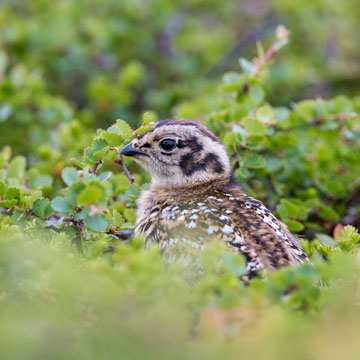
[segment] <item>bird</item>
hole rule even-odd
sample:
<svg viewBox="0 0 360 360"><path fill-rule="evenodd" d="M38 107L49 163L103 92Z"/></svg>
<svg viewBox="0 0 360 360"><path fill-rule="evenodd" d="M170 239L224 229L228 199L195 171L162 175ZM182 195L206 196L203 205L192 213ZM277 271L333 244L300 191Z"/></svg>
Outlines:
<svg viewBox="0 0 360 360"><path fill-rule="evenodd" d="M144 235L147 249L154 244L159 246L165 259L170 262L181 258L185 263L198 256L210 241L223 241L227 249L245 257L247 273L242 279L247 282L262 271L270 271L283 266L302 263L309 260L299 241L289 230L285 224L280 221L260 201L248 196L236 182L232 173L229 156L217 136L204 125L191 119L168 119L158 122L152 130L140 135L122 149L119 154L131 157L151 175L151 183L149 189L143 190L137 201L137 216L135 232Z"/></svg>

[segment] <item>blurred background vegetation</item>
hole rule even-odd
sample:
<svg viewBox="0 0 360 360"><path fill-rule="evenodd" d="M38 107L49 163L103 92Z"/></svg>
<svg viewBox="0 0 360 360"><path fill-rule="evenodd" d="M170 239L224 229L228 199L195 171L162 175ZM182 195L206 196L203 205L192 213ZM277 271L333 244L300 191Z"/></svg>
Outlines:
<svg viewBox="0 0 360 360"><path fill-rule="evenodd" d="M252 58L255 54L255 42L260 40L268 44L279 22L292 31L290 44L273 67L266 85L269 101L276 105L285 105L302 99L334 96L340 94L354 94L359 90L360 62L360 51L358 35L360 24L360 11L357 0L339 1L313 0L299 1L277 0L210 1L194 0L187 1L157 0L109 0L63 1L41 0L2 0L0 10L0 72L2 79L0 91L0 145L14 143L16 151L28 150L32 142L46 141L48 137L47 129L53 129L75 117L91 128L107 126L117 118L124 118L132 125L140 125L140 114L146 109L155 110L161 119L177 113L175 109L195 97L213 93L223 73L232 70L238 70L238 57ZM205 103L202 108L191 112L194 117L204 117ZM6 131L10 123L17 125L10 134Z"/></svg>
<svg viewBox="0 0 360 360"><path fill-rule="evenodd" d="M83 0L1 0L0 5L0 219L0 346L4 359L101 359L117 357L131 359L239 358L239 353L251 358L292 359L355 359L359 357L357 334L360 328L358 312L360 271L358 254L360 218L360 45L360 8L357 0L227 0ZM260 199L300 236L313 263L264 275L246 288L237 278L245 270L241 257L226 255L220 245L210 244L201 261L207 273L198 283L190 285L183 279L183 269L164 265L157 249L143 252L139 238L126 245L119 234L133 229L135 218L135 201L141 190L150 181L149 176L132 162L125 160L136 183L132 185L116 163L116 150L133 138L132 131L144 122L169 117L190 117L203 122L221 138L231 158L235 176L249 194ZM288 44L256 73L254 57L261 58L274 43L277 25L282 23L291 33Z"/></svg>

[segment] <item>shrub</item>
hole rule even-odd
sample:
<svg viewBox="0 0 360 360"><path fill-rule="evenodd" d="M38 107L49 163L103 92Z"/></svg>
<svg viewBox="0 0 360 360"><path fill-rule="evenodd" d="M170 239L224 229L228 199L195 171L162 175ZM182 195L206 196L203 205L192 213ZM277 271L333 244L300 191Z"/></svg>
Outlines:
<svg viewBox="0 0 360 360"><path fill-rule="evenodd" d="M137 28L147 10L128 2L114 3L109 1L102 7L92 0L86 4L110 19L106 23L93 16L79 20L84 4L64 1L52 5L46 1L33 1L24 8L11 4L0 9L0 16L8 25L7 41L10 55L1 57L5 70L0 86L0 140L11 144L0 151L0 282L1 350L6 358L126 358L238 358L240 354L252 358L332 358L358 355L356 332L360 329L357 311L359 271L359 213L360 99L341 95L328 99L302 100L285 107L276 94L273 75L279 67L270 65L276 54L288 41L289 31L278 26L275 39L268 47L257 43L258 54L252 60L240 58L240 67L224 74L221 84L202 79L184 94L183 87L210 59L206 56L194 66L192 55L164 66L165 58L158 59L152 50L154 33ZM176 117L193 117L202 121L221 138L231 158L234 175L248 193L264 201L294 232L299 234L312 263L281 269L254 280L246 287L237 279L244 270L243 258L225 252L222 244L209 244L200 258L206 274L195 283L186 281L184 270L177 264L165 266L156 247L143 252L142 239L132 236L135 219L135 200L149 181L148 175L130 161L119 156L119 149L140 133L150 130L160 115L171 108ZM213 38L203 29L190 41L194 24L191 20L176 39L187 50L187 41L201 53ZM101 123L116 112L135 115L145 104L156 111L144 112L141 126L133 132L135 121L116 120L112 125L93 131L99 115ZM145 69L155 64L164 68L160 84L168 84L179 71L181 79L159 91ZM107 72L106 66L113 58L97 58L99 50L112 55L123 65ZM213 1L210 6L226 19L233 7L224 8L222 2ZM150 2L172 14L176 4L162 0ZM65 75L77 61L84 66L77 78ZM207 51L223 52L223 32ZM160 36L165 20L155 17L151 29ZM127 14L123 23L116 23L114 14L120 9ZM17 19L24 17L18 9L26 9L30 19L21 26ZM129 54L114 50L117 41L129 48ZM38 33L50 20L54 22L46 34ZM41 25L31 22L45 9ZM54 36L66 28L75 39L66 36ZM184 13L202 6L187 3ZM10 120L15 124L13 133L5 132ZM78 80L84 91L71 91ZM133 36L137 39L139 48L132 48ZM31 49L41 49L39 59ZM63 59L53 55L65 50ZM35 69L44 70L46 81ZM283 5L291 13L293 7Z"/></svg>

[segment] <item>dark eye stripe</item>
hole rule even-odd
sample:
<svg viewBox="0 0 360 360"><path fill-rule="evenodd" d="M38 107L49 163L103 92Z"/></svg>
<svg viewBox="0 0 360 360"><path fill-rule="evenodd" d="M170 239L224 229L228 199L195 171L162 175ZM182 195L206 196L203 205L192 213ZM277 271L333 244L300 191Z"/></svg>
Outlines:
<svg viewBox="0 0 360 360"><path fill-rule="evenodd" d="M194 158L194 153L189 153L182 156L179 164L183 171L184 175L189 176L198 171L207 169L214 172L218 174L222 173L224 170L223 166L220 161L217 155L213 153L207 154L204 159L200 162L196 162Z"/></svg>

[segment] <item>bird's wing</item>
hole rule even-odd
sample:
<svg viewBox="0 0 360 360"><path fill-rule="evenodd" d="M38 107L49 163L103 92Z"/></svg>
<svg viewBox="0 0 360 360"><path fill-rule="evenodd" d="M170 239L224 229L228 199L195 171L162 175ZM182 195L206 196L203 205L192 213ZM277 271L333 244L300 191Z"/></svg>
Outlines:
<svg viewBox="0 0 360 360"><path fill-rule="evenodd" d="M259 201L250 197L244 195L239 197L228 197L229 202L228 207L235 210L234 220L244 235L245 239L249 242L259 256L265 268L273 269L277 267L294 263L299 263L309 260L306 255L299 242L290 232L284 224L280 221Z"/></svg>

